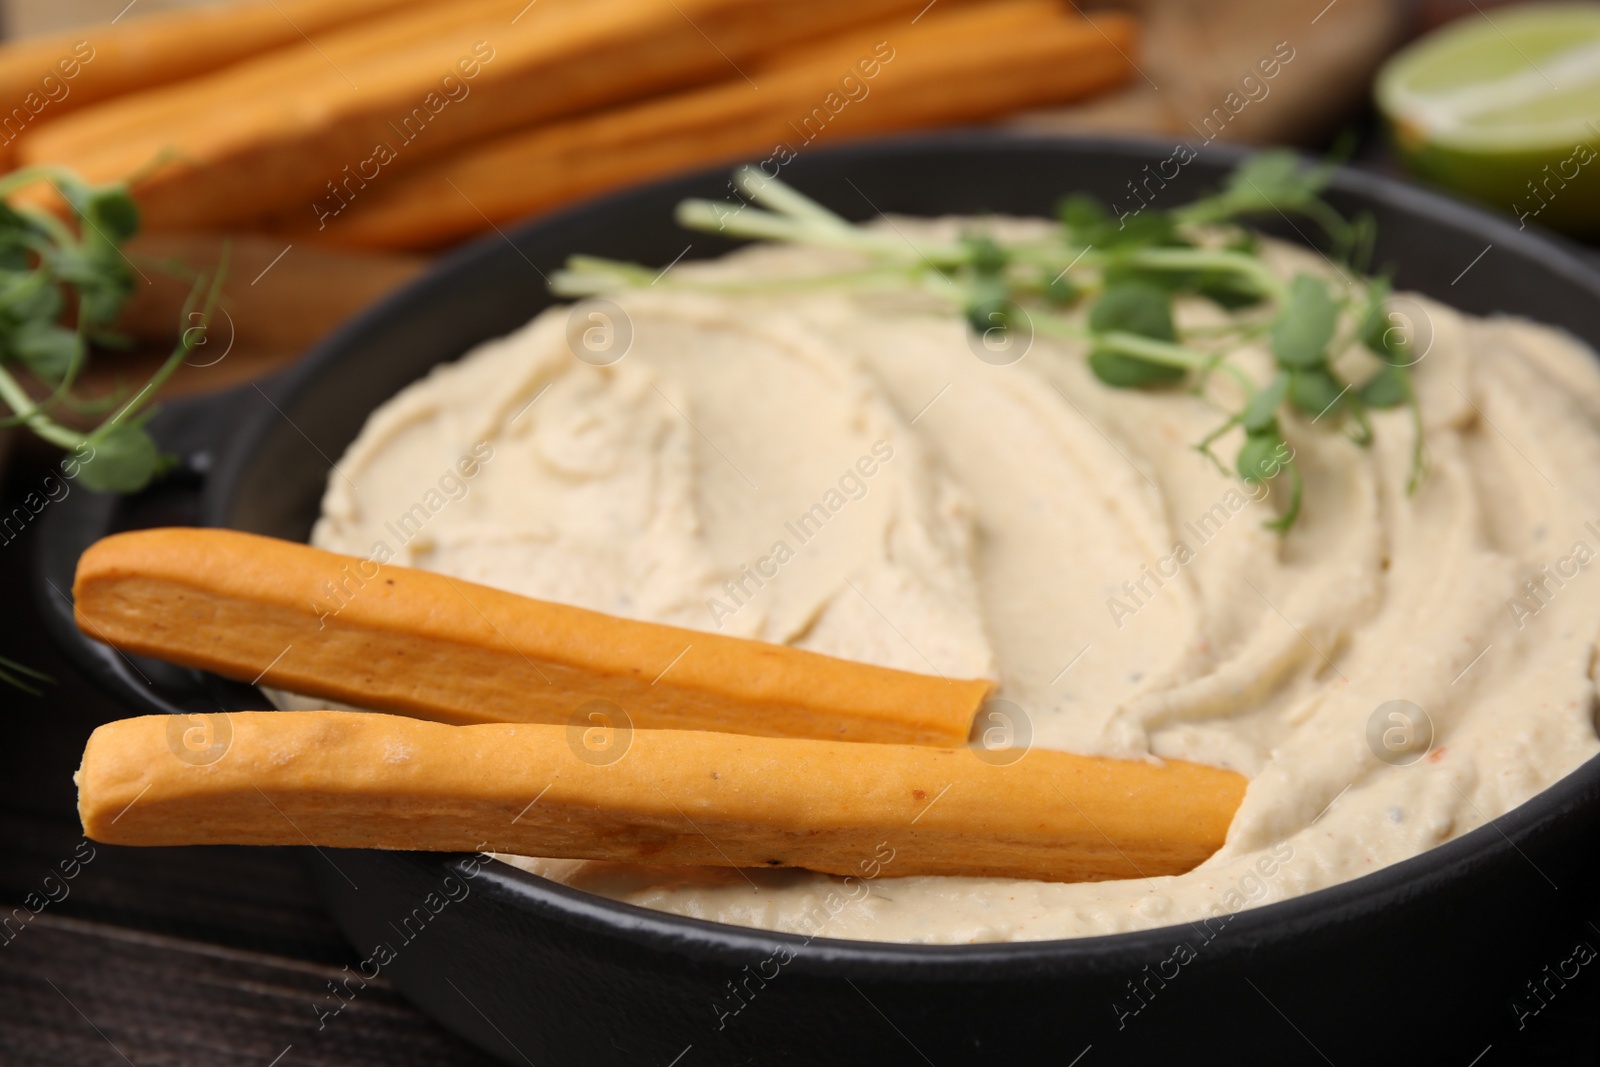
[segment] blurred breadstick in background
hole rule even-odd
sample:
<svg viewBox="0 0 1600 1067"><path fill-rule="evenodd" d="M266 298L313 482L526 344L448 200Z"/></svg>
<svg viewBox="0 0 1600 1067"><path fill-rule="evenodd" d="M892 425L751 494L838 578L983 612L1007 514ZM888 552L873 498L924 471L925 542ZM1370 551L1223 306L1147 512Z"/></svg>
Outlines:
<svg viewBox="0 0 1600 1067"><path fill-rule="evenodd" d="M10 165L15 141L23 134L85 106L114 97L194 77L305 39L305 35L324 31L414 4L422 0L246 0L213 6L116 20L111 24L58 33L0 45L0 106L10 105L0 119L0 165Z"/></svg>
<svg viewBox="0 0 1600 1067"><path fill-rule="evenodd" d="M580 196L697 165L895 130L980 121L1009 121L1034 128L1163 131L1182 138L1297 138L1344 112L1394 33L1398 15L1381 0L1351 0L1328 12L1321 2L1119 0L1120 13L1090 13L1066 0L1030 4L910 0L682 0L674 5L644 0L485 0L240 0L40 37L0 49L0 135L0 162L62 163L95 180L133 177L148 231L271 232L371 249L427 249ZM1307 49L1293 30L1316 18L1318 47ZM1221 133L1202 123L1232 93ZM22 194L36 204L54 200L46 186Z"/></svg>
<svg viewBox="0 0 1600 1067"><path fill-rule="evenodd" d="M345 198L328 197L318 213L302 208L285 216L285 229L342 244L373 248L426 248L478 232L488 220L504 222L588 194L702 163L756 153L797 154L815 139L825 143L880 132L987 119L1025 107L1068 101L1116 85L1132 75L1130 56L1137 48L1137 24L1127 15L1078 16L1057 0L1007 0L930 13L911 26L902 19L857 30L773 61L755 73L759 91L740 78L499 138Z"/></svg>
<svg viewBox="0 0 1600 1067"><path fill-rule="evenodd" d="M242 0L119 19L0 47L0 109L9 93L16 106L0 115L0 164L59 164L92 181L129 180L142 213L142 234L128 250L142 279L118 326L134 338L163 345L183 332L187 279L221 264L223 247L232 243L224 302L229 370L209 375L219 381L253 362L279 363L417 271L422 253L564 202L656 176L734 158L785 160L811 146L899 130L999 120L1021 111L1063 105L1136 81L1142 34L1128 13L1084 13L1066 0L803 0L451 0ZM62 207L51 186L40 182L13 194L15 202ZM180 264L178 271L149 270L153 261Z"/></svg>
<svg viewBox="0 0 1600 1067"><path fill-rule="evenodd" d="M133 187L150 229L201 229L238 225L326 195L363 167L413 166L475 140L651 93L719 79L764 54L897 12L915 12L917 0L817 0L802 5L754 0L545 0L530 7L522 0L473 2L412 8L320 36L315 48L266 55L177 85L135 94L87 109L22 137L18 151L21 161L63 163L93 182L137 176Z"/></svg>

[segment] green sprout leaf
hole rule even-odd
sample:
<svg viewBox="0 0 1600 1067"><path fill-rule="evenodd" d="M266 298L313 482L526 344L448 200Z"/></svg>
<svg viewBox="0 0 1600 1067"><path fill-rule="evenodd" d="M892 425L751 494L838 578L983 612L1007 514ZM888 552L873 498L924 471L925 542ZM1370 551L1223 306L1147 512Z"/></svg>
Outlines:
<svg viewBox="0 0 1600 1067"><path fill-rule="evenodd" d="M1118 282L1107 287L1090 311L1088 325L1093 334L1126 333L1161 341L1174 341L1176 334L1171 312L1170 295L1162 288L1142 281ZM1100 344L1089 355L1091 371L1104 383L1121 388L1130 388L1169 383L1182 378L1186 372L1183 368L1147 360Z"/></svg>
<svg viewBox="0 0 1600 1067"><path fill-rule="evenodd" d="M143 428L123 423L114 426L104 434L90 439L94 454L81 465L78 478L81 484L92 491L126 493L143 488L162 467L163 459L154 441Z"/></svg>
<svg viewBox="0 0 1600 1067"><path fill-rule="evenodd" d="M1386 366L1361 386L1359 392L1362 402L1369 407L1377 409L1393 408L1405 403L1411 398L1411 387L1409 375L1405 368L1398 366Z"/></svg>
<svg viewBox="0 0 1600 1067"><path fill-rule="evenodd" d="M1277 476L1283 468L1287 451L1286 442L1276 430L1249 433L1236 459L1236 469L1242 479L1251 484L1268 482Z"/></svg>
<svg viewBox="0 0 1600 1067"><path fill-rule="evenodd" d="M968 325L975 333L981 335L996 327L1009 328L1015 315L1015 307L1004 279L996 275L981 275L972 282L964 312Z"/></svg>
<svg viewBox="0 0 1600 1067"><path fill-rule="evenodd" d="M1195 292L1207 298L1227 310L1235 310L1260 304L1265 297L1235 272L1207 271L1199 274L1193 286Z"/></svg>
<svg viewBox="0 0 1600 1067"><path fill-rule="evenodd" d="M1281 476L1287 474L1290 482L1290 495L1287 507L1277 519L1265 523L1266 527L1282 534L1292 527L1300 512L1303 498L1303 483L1291 451L1283 437L1275 431L1249 434L1236 459L1236 469L1240 477L1250 484L1265 484L1277 481Z"/></svg>
<svg viewBox="0 0 1600 1067"><path fill-rule="evenodd" d="M86 323L99 325L111 323L116 319L132 288L132 277L126 274L114 274L107 272L81 285L79 290L80 302L80 311Z"/></svg>
<svg viewBox="0 0 1600 1067"><path fill-rule="evenodd" d="M1273 432L1277 430L1276 413L1288 390L1290 381L1288 372L1280 372L1269 385L1254 395L1240 416L1240 421L1248 435Z"/></svg>
<svg viewBox="0 0 1600 1067"><path fill-rule="evenodd" d="M1130 281L1108 285L1089 313L1089 329L1095 333L1124 332L1163 341L1175 341L1176 333L1172 316L1170 295L1163 288L1141 281Z"/></svg>
<svg viewBox="0 0 1600 1067"><path fill-rule="evenodd" d="M1269 337L1271 349L1280 366L1288 368L1309 368L1324 362L1326 348L1333 337L1338 320L1339 308L1329 295L1325 284L1311 275L1300 272L1293 280L1288 297L1272 325Z"/></svg>
<svg viewBox="0 0 1600 1067"><path fill-rule="evenodd" d="M969 251L971 268L980 275L1000 275L1009 263L1009 253L988 235L969 235L962 240Z"/></svg>
<svg viewBox="0 0 1600 1067"><path fill-rule="evenodd" d="M1330 210L1319 199L1332 174L1328 167L1306 166L1292 150L1273 149L1254 154L1242 162L1227 178L1220 193L1179 210L1185 220L1200 222L1221 222L1243 215L1284 212L1321 215Z"/></svg>
<svg viewBox="0 0 1600 1067"><path fill-rule="evenodd" d="M1066 274L1065 269L1047 280L1044 286L1044 296L1047 302L1056 307L1067 307L1076 303L1082 297L1082 290Z"/></svg>
<svg viewBox="0 0 1600 1067"><path fill-rule="evenodd" d="M1063 198L1057 206L1057 216L1066 228L1076 234L1096 227L1106 222L1111 217L1099 200L1087 194L1075 193Z"/></svg>
<svg viewBox="0 0 1600 1067"><path fill-rule="evenodd" d="M1314 416L1320 415L1339 402L1346 387L1340 384L1324 364L1312 367L1292 369L1289 376L1288 398L1293 405L1301 411Z"/></svg>
<svg viewBox="0 0 1600 1067"><path fill-rule="evenodd" d="M4 306L6 317L20 323L36 321L52 324L61 316L65 303L59 287L45 274L30 270L12 273L0 285L0 305Z"/></svg>
<svg viewBox="0 0 1600 1067"><path fill-rule="evenodd" d="M978 301L968 305L965 316L969 328L976 334L982 336L992 329L999 328L1003 330L1010 328L1015 317L1015 307L1008 299L995 298Z"/></svg>
<svg viewBox="0 0 1600 1067"><path fill-rule="evenodd" d="M1259 238L1254 231L1246 230L1240 230L1229 237L1224 246L1227 250L1253 256L1258 254L1260 246Z"/></svg>
<svg viewBox="0 0 1600 1067"><path fill-rule="evenodd" d="M52 325L46 320L31 319L23 322L11 336L8 347L10 353L41 378L52 384L60 383L79 357L83 343L74 331Z"/></svg>
<svg viewBox="0 0 1600 1067"><path fill-rule="evenodd" d="M1289 149L1274 149L1255 154L1240 164L1225 182L1223 191L1177 210L1181 222L1207 224L1224 223L1249 215L1299 215L1313 220L1331 240L1334 257L1349 262L1369 255L1373 228L1370 221L1349 222L1321 197L1332 179L1332 165L1306 165Z"/></svg>
<svg viewBox="0 0 1600 1067"><path fill-rule="evenodd" d="M1361 342L1372 352L1392 365L1403 365L1411 362L1409 354L1410 343L1403 326L1391 320L1387 302L1389 287L1385 280L1376 285L1360 330Z"/></svg>
<svg viewBox="0 0 1600 1067"><path fill-rule="evenodd" d="M1058 215L1074 242L1105 250L1143 246L1165 245L1176 241L1177 219L1170 213L1147 208L1138 212L1112 216L1098 200L1084 194L1075 194L1065 198L1058 206Z"/></svg>
<svg viewBox="0 0 1600 1067"><path fill-rule="evenodd" d="M1230 200L1238 213L1301 208L1320 195L1326 187L1331 176L1326 167L1304 166L1297 154L1287 149L1271 149L1254 154L1239 165L1224 182L1224 196Z"/></svg>
<svg viewBox="0 0 1600 1067"><path fill-rule="evenodd" d="M1186 372L1181 368L1153 362L1103 348L1097 348L1090 353L1088 360L1092 373L1105 384L1120 388L1133 388L1170 383L1182 378Z"/></svg>
<svg viewBox="0 0 1600 1067"><path fill-rule="evenodd" d="M1096 235L1099 239L1088 243L1103 249L1161 246L1179 243L1176 236L1177 221L1168 213L1146 208L1135 215L1128 215L1108 222L1102 226Z"/></svg>
<svg viewBox="0 0 1600 1067"><path fill-rule="evenodd" d="M95 190L79 208L83 216L91 225L91 229L103 239L120 244L135 236L139 232L141 217L137 204L124 186L118 185Z"/></svg>

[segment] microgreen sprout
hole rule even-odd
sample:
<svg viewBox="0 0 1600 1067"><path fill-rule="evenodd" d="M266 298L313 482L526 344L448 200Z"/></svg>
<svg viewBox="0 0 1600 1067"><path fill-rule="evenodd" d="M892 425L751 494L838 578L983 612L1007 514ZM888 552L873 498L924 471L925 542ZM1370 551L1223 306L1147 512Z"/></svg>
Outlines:
<svg viewBox="0 0 1600 1067"><path fill-rule="evenodd" d="M181 322L192 325L144 387L127 399L114 397L104 406L77 398L72 390L86 363L92 345L119 348L128 342L112 327L133 288L134 268L121 246L139 230L139 210L125 183L90 184L63 167L40 166L19 169L0 178L0 403L10 410L0 425L21 425L52 444L77 453L79 482L90 490L122 492L138 491L170 463L144 428L154 394L193 350L205 341L206 327L216 306L225 265L210 278L196 277ZM53 185L71 211L72 224L43 208L6 201L17 190L42 181ZM111 410L92 430L78 430L55 417L59 408L84 413Z"/></svg>
<svg viewBox="0 0 1600 1067"><path fill-rule="evenodd" d="M1106 386L1127 389L1188 389L1202 396L1218 371L1230 380L1244 403L1195 446L1226 472L1210 447L1236 429L1243 433L1231 470L1249 484L1283 488L1285 499L1270 527L1286 533L1301 512L1305 487L1284 427L1286 418L1298 434L1313 426L1339 429L1360 446L1371 442L1370 410L1409 405L1413 424L1411 491L1423 472L1422 428L1404 331L1390 323L1388 279L1364 276L1375 232L1370 216L1348 220L1323 198L1332 166L1306 164L1287 150L1269 150L1245 158L1215 193L1167 212L1147 207L1135 215L1114 216L1085 193L1066 197L1057 208L1058 227L1046 237L1008 240L977 230L946 241L910 240L896 229L861 228L784 184L747 167L735 172L735 184L747 203L684 200L676 212L680 224L733 237L855 251L869 266L812 277L772 280L675 278L669 286L756 293L821 285L916 287L947 300L975 334L986 337L1026 319L1038 333L1087 343L1089 370ZM1260 256L1255 235L1243 225L1253 215L1307 220L1324 236L1327 256L1341 265L1342 290L1313 273L1299 273L1286 283ZM654 284L657 273L642 266L574 256L551 283L558 295L578 296ZM1173 312L1178 297L1203 297L1228 313L1223 324L1181 330ZM1264 342L1275 369L1270 382L1259 384L1230 358L1245 346ZM1342 356L1359 344L1380 361L1380 370L1359 382L1341 378Z"/></svg>
<svg viewBox="0 0 1600 1067"><path fill-rule="evenodd" d="M34 696L39 696L42 692L31 682L54 682L50 676L26 665L6 657L0 655L0 682Z"/></svg>

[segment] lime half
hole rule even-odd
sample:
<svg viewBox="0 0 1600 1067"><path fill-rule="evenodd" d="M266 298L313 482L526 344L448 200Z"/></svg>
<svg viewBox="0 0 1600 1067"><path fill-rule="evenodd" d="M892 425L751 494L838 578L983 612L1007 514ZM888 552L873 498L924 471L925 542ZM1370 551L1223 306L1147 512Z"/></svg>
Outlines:
<svg viewBox="0 0 1600 1067"><path fill-rule="evenodd" d="M1491 9L1458 19L1395 55L1380 72L1375 91L1396 146L1409 168L1422 178L1496 206L1521 220L1581 234L1600 234L1600 3L1553 3Z"/></svg>

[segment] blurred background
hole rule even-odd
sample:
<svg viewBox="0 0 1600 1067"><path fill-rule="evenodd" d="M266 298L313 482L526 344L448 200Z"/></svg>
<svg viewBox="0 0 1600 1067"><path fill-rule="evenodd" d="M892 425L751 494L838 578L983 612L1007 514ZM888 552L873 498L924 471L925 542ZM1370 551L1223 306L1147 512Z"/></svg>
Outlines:
<svg viewBox="0 0 1600 1067"><path fill-rule="evenodd" d="M229 247L223 294L231 346L226 361L181 369L165 389L219 388L280 367L343 317L416 274L437 250L577 197L721 159L756 158L905 130L986 122L1045 132L1156 136L1197 152L1214 142L1281 143L1353 157L1363 165L1413 174L1511 214L1542 206L1534 224L1592 234L1600 171L1571 159L1600 91L1577 73L1600 68L1600 16L1592 5L1518 5L1479 0L1152 0L1108 7L1061 0L816 0L777 7L703 0L678 5L598 2L580 16L553 0L443 3L410 0L5 0L5 33L14 42L0 65L0 164L63 164L90 182L130 180L144 223L126 251L141 273L114 325L127 342L117 360L91 361L80 381L89 394L152 372L181 330L193 272L214 270ZM1506 115L1483 106L1482 86L1520 98ZM1573 71L1572 84L1541 74L1545 56ZM46 205L53 195L40 183L16 195ZM1374 92L1380 69L1391 88Z"/></svg>
<svg viewBox="0 0 1600 1067"><path fill-rule="evenodd" d="M0 431L0 519L17 511L74 438L120 405L235 387L283 369L339 321L415 276L444 250L586 195L725 160L784 162L814 148L913 130L991 123L1037 134L1141 136L1171 145L1176 165L1218 143L1285 144L1421 183L1594 251L1600 225L1600 3L1520 4L1473 0L1145 0L1117 5L1065 0L190 0L3 0L0 58L0 185L14 210L0 212L0 369L10 410L37 402L59 430L49 441L6 420ZM353 959L291 857L270 849L103 849L38 920L0 945L0 1064L486 1064L377 981L332 1036L318 1037L312 1005ZM68 778L89 728L118 714L43 637L30 604L28 564L38 526L0 529L0 676L7 735L0 749L0 905L20 902L81 845ZM1600 1029L1600 991L1578 991L1555 1004L1522 1054L1591 1060ZM77 302L63 305L13 293L33 255L45 255ZM117 480L89 488L137 489L156 468L130 435Z"/></svg>
<svg viewBox="0 0 1600 1067"><path fill-rule="evenodd" d="M1487 0L1227 0L1153 0L1109 7L1062 0L820 0L776 6L718 0L648 4L606 0L577 9L549 0L234 0L5 0L6 35L15 42L0 62L0 163L63 165L90 182L129 181L144 222L125 250L139 275L113 325L124 346L117 360L91 360L80 382L91 393L151 372L186 327L185 302L197 272L214 272L229 249L222 293L230 347L226 361L189 360L165 389L219 388L280 367L345 316L413 276L442 248L585 195L723 159L773 161L817 146L910 130L983 123L1047 133L1105 133L1170 139L1176 151L1200 152L1212 143L1288 144L1418 178L1532 221L1587 237L1600 219L1600 169L1581 164L1600 87L1581 73L1600 69L1600 11L1592 4L1497 4ZM56 195L38 182L13 196L47 208ZM1551 62L1572 77L1546 77Z"/></svg>

